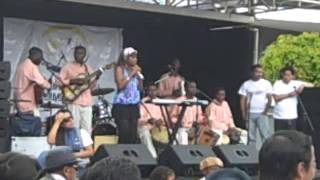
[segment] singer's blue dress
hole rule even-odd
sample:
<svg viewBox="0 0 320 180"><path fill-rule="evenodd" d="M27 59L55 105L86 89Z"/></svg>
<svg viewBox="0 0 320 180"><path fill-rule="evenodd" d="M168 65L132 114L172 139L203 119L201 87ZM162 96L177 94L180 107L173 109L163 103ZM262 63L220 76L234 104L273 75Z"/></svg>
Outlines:
<svg viewBox="0 0 320 180"><path fill-rule="evenodd" d="M130 105L134 104L138 104L140 101L140 95L139 84L139 80L137 76L133 77L133 79L132 77L126 86L123 90L118 90L115 96L114 97L113 104ZM126 68L124 68L124 77L127 78L129 77L128 69Z"/></svg>

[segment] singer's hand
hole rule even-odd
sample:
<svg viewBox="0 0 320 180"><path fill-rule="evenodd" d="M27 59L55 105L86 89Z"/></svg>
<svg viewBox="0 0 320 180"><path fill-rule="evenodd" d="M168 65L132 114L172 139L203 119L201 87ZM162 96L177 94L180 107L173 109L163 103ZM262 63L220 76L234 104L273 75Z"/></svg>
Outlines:
<svg viewBox="0 0 320 180"><path fill-rule="evenodd" d="M131 70L131 77L136 75L137 73L141 71L141 68L137 65L136 65L132 67Z"/></svg>

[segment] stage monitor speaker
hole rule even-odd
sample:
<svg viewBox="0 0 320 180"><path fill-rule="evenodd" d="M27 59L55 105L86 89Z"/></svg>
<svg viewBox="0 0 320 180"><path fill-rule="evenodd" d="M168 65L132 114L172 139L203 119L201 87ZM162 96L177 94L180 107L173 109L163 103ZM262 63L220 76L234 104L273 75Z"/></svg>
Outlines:
<svg viewBox="0 0 320 180"><path fill-rule="evenodd" d="M255 146L249 146L241 144L236 144L238 145L223 145L214 147L213 149L216 154L224 163L225 167L236 167L244 171L251 176L253 176L257 175L258 171L258 151L257 151Z"/></svg>
<svg viewBox="0 0 320 180"><path fill-rule="evenodd" d="M202 160L210 156L216 156L212 149L208 146L200 145L172 145L170 146L169 146L160 154L159 159L159 163L162 165L167 166L173 169L178 176L196 176L198 177L203 176L202 173L199 168L199 165Z"/></svg>
<svg viewBox="0 0 320 180"><path fill-rule="evenodd" d="M106 157L125 157L131 159L134 163L138 165L139 168L143 177L148 177L152 170L156 167L157 163L157 161L153 158L151 154L145 145L141 144L118 144L114 145L102 144L97 150L91 159L90 158L91 163L94 163Z"/></svg>
<svg viewBox="0 0 320 180"><path fill-rule="evenodd" d="M6 81L10 79L11 71L11 65L9 61L0 61L0 81Z"/></svg>
<svg viewBox="0 0 320 180"><path fill-rule="evenodd" d="M11 82L7 81L0 81L0 99L8 99L10 98L11 88Z"/></svg>

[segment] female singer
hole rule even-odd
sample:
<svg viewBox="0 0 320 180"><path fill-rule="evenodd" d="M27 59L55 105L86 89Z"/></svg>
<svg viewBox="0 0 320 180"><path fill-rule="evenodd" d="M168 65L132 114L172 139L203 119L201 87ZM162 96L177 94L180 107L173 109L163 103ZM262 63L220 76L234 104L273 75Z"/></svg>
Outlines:
<svg viewBox="0 0 320 180"><path fill-rule="evenodd" d="M117 64L115 68L115 80L117 87L117 91L113 101L113 106L112 113L118 128L119 144L132 144L137 143L137 121L139 117L139 111L140 93L143 89L143 76L141 73L141 68L137 64L137 50L130 47L123 50L120 54Z"/></svg>

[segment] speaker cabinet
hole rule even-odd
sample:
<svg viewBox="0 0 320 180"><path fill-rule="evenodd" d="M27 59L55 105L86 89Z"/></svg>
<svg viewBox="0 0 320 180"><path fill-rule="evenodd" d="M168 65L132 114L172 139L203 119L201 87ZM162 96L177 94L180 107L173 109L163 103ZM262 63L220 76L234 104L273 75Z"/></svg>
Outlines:
<svg viewBox="0 0 320 180"><path fill-rule="evenodd" d="M105 144L101 145L100 145L96 152L91 159L90 159L92 163L94 163L106 157L125 157L130 159L136 164L137 164L140 170L143 177L148 177L152 170L156 167L157 163L157 162L152 156L145 145L141 144L118 144L114 145Z"/></svg>
<svg viewBox="0 0 320 180"><path fill-rule="evenodd" d="M173 169L178 176L198 176L198 177L202 176L202 174L199 168L199 165L202 160L210 156L216 156L215 154L209 146L199 145L171 145L162 152L159 157L159 163L162 165L168 166Z"/></svg>
<svg viewBox="0 0 320 180"><path fill-rule="evenodd" d="M217 146L213 148L214 151L217 155L224 163L225 167L236 167L244 171L250 175L253 176L257 175L258 167L258 152L254 146L249 146L241 144L236 144L238 145L227 145Z"/></svg>

